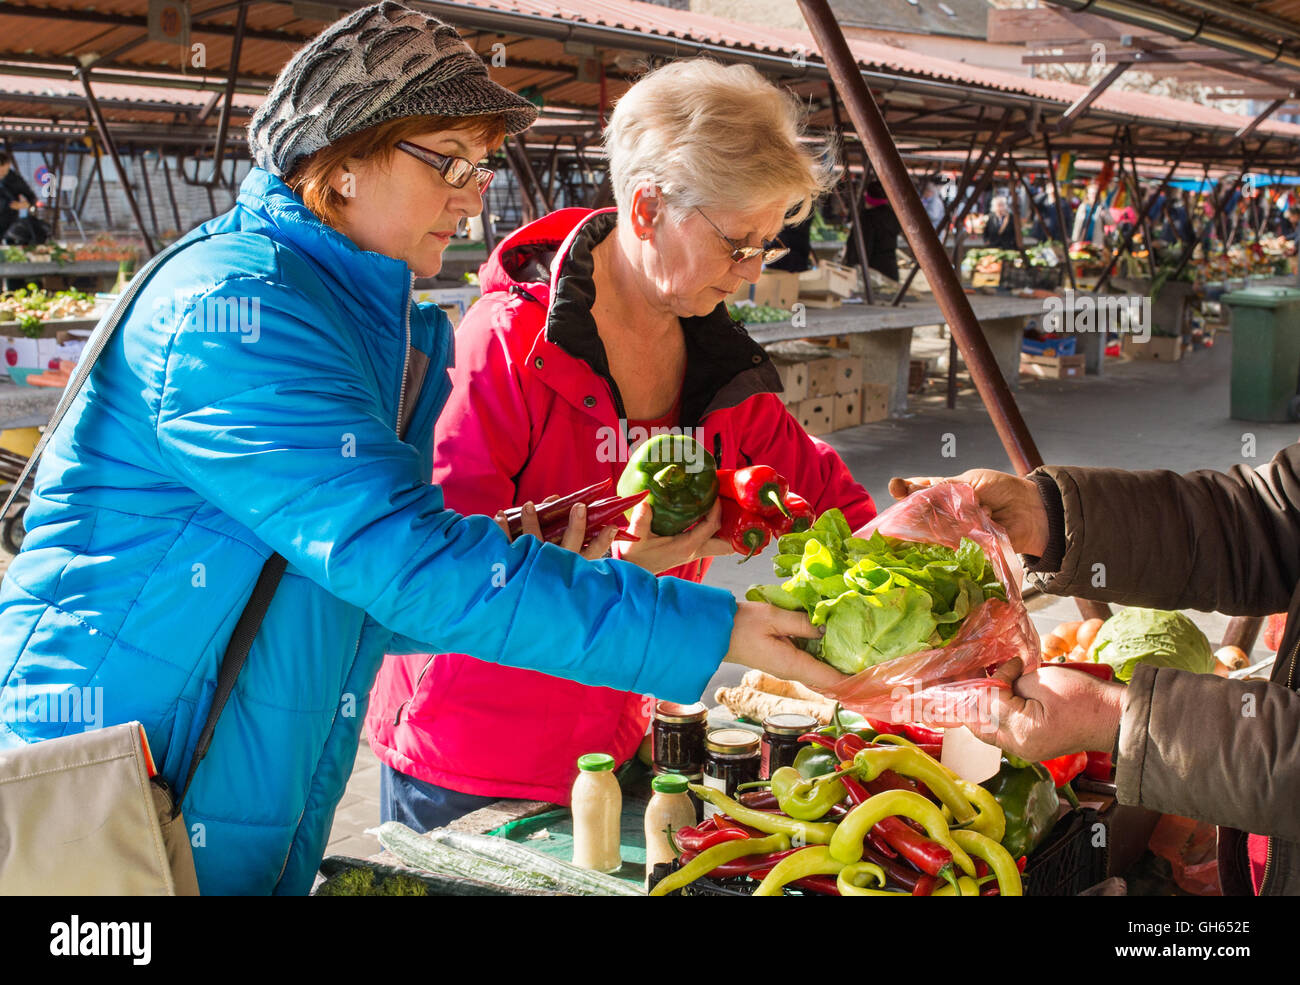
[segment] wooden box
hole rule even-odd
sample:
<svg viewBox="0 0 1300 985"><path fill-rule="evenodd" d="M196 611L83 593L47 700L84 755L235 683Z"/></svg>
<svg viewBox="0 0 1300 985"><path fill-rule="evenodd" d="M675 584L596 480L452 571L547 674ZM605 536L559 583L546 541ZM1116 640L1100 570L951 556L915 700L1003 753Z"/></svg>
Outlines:
<svg viewBox="0 0 1300 985"><path fill-rule="evenodd" d="M851 297L857 288L859 276L857 270L832 261L823 260L812 270L799 274L799 291L801 299L805 296L819 297L829 295L840 297Z"/></svg>
<svg viewBox="0 0 1300 985"><path fill-rule="evenodd" d="M832 422L834 431L857 426L862 423L861 391L856 389L848 393L838 394L833 397L833 407Z"/></svg>
<svg viewBox="0 0 1300 985"><path fill-rule="evenodd" d="M816 436L830 433L834 428L834 397L809 397L796 403L787 404L787 408L807 434Z"/></svg>
<svg viewBox="0 0 1300 985"><path fill-rule="evenodd" d="M807 363L801 360L797 361L785 358L778 355L772 355L772 361L781 379L783 389L781 395L784 402L788 403L796 403L804 399L808 394Z"/></svg>
<svg viewBox="0 0 1300 985"><path fill-rule="evenodd" d="M751 297L755 305L789 310L799 298L800 288L800 274L774 270L764 270L759 280L753 287Z"/></svg>
<svg viewBox="0 0 1300 985"><path fill-rule="evenodd" d="M1036 356L1021 353L1020 373L1042 378L1055 379L1065 379L1082 378L1085 374L1086 357L1082 354L1069 356Z"/></svg>
<svg viewBox="0 0 1300 985"><path fill-rule="evenodd" d="M889 384L868 383L863 385L860 391L860 400L862 415L860 421L864 424L889 419L889 405L890 388Z"/></svg>
<svg viewBox="0 0 1300 985"><path fill-rule="evenodd" d="M810 361L807 369L808 381L807 396L813 397L828 396L853 392L859 389L862 381L862 357L836 351L834 354Z"/></svg>

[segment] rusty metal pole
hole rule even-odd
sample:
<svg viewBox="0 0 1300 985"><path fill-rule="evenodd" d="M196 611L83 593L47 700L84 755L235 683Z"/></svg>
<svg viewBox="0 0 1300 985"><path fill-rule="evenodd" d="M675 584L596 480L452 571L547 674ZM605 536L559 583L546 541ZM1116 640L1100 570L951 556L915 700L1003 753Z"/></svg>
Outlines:
<svg viewBox="0 0 1300 985"><path fill-rule="evenodd" d="M1052 187L1055 212L1065 254L1062 261L1066 266L1066 270L1071 290L1078 291L1073 262L1068 254L1072 238L1072 230L1066 228L1060 185L1057 174L1058 161L1053 160L1050 138L1044 129L1043 136L1048 176Z"/></svg>
<svg viewBox="0 0 1300 985"><path fill-rule="evenodd" d="M1044 463L954 269L929 219L881 114L861 74L826 0L797 0L836 87L849 112L849 116L896 211L918 263L924 271L1015 471L1023 476ZM1095 611L1109 612L1108 607L1079 600L1079 609L1086 617Z"/></svg>
<svg viewBox="0 0 1300 985"><path fill-rule="evenodd" d="M101 141L109 153L121 182L122 189L142 237L148 256L152 257L156 251L153 241L149 233L113 140L106 121L90 86L88 69L81 68L76 71L83 88L88 109L96 127ZM101 182L103 177L101 168Z"/></svg>
<svg viewBox="0 0 1300 985"><path fill-rule="evenodd" d="M855 185L846 148L844 166L844 180L848 187L850 227L858 253L859 268L863 278L865 303L869 305L875 303L870 280L870 270L862 225L863 197L867 180L866 160L864 161L863 180L861 186ZM839 108L837 95L833 85L827 84L831 111L837 139L844 147L843 125Z"/></svg>

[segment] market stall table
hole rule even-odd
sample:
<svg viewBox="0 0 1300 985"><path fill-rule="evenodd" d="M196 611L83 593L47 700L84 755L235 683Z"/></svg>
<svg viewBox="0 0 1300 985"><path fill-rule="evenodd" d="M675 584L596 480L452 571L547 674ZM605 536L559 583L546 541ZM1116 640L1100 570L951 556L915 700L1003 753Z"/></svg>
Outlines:
<svg viewBox="0 0 1300 985"><path fill-rule="evenodd" d="M96 277L101 279L101 287L110 287L116 282L121 265L119 261L88 260L59 263L0 262L0 281L6 289L42 280L47 276L72 277Z"/></svg>

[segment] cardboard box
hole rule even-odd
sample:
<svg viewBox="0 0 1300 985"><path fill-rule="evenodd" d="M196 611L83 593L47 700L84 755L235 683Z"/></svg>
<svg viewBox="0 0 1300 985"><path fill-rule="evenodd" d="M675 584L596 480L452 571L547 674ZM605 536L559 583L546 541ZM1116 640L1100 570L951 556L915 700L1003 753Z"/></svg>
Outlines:
<svg viewBox="0 0 1300 985"><path fill-rule="evenodd" d="M851 297L858 288L859 274L857 270L832 261L823 260L812 270L799 274L799 291L801 300L808 296L816 298L826 296Z"/></svg>
<svg viewBox="0 0 1300 985"><path fill-rule="evenodd" d="M837 394L833 399L834 403L832 419L834 431L838 431L846 428L855 427L862 423L861 390L855 390L849 393Z"/></svg>
<svg viewBox="0 0 1300 985"><path fill-rule="evenodd" d="M834 412L835 402L834 397L810 397L796 403L788 404L787 408L807 434L814 436L827 434L834 430Z"/></svg>
<svg viewBox="0 0 1300 985"><path fill-rule="evenodd" d="M772 307L789 311L800 296L800 274L774 270L764 270L761 274L758 282L752 286L751 298L755 305Z"/></svg>
<svg viewBox="0 0 1300 985"><path fill-rule="evenodd" d="M827 350L830 354L809 362L807 369L808 384L807 395L811 397L832 396L838 394L855 392L860 388L862 379L862 357L848 354L838 350Z"/></svg>
<svg viewBox="0 0 1300 985"><path fill-rule="evenodd" d="M807 365L806 361L789 359L778 355L772 355L772 361L782 381L782 398L787 404L799 402L807 396Z"/></svg>
<svg viewBox="0 0 1300 985"><path fill-rule="evenodd" d="M890 388L888 384L868 383L863 385L860 391L861 423L865 424L888 419L890 415L889 408L889 402Z"/></svg>
<svg viewBox="0 0 1300 985"><path fill-rule="evenodd" d="M805 295L801 294L797 303L804 305L805 308L828 309L835 309L839 307L841 303L840 298L834 295L816 296Z"/></svg>
<svg viewBox="0 0 1300 985"><path fill-rule="evenodd" d="M1082 355L1066 356L1036 356L1021 354L1020 372L1040 378L1061 379L1082 378L1085 374L1086 357Z"/></svg>
<svg viewBox="0 0 1300 985"><path fill-rule="evenodd" d="M1132 334L1126 333L1121 336L1121 353L1131 359L1146 359L1170 362L1180 360L1182 353L1182 338L1159 336L1152 336L1145 342L1138 342Z"/></svg>

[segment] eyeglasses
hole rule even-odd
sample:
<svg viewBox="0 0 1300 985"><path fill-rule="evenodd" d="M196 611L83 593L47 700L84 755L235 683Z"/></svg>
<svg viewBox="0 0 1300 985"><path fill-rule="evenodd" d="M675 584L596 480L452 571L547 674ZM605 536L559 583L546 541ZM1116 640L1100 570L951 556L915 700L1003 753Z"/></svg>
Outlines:
<svg viewBox="0 0 1300 985"><path fill-rule="evenodd" d="M479 193L484 194L494 178L494 171L477 166L466 158L443 155L406 141L396 143L397 148L409 154L438 171L445 181L454 188L463 188L472 178L477 180Z"/></svg>
<svg viewBox="0 0 1300 985"><path fill-rule="evenodd" d="M788 248L784 246L778 238L764 242L762 246L743 246L738 244L725 235L721 230L698 206L694 208L731 248L730 260L734 263L742 263L761 255L763 264L769 264L784 257L790 252Z"/></svg>

